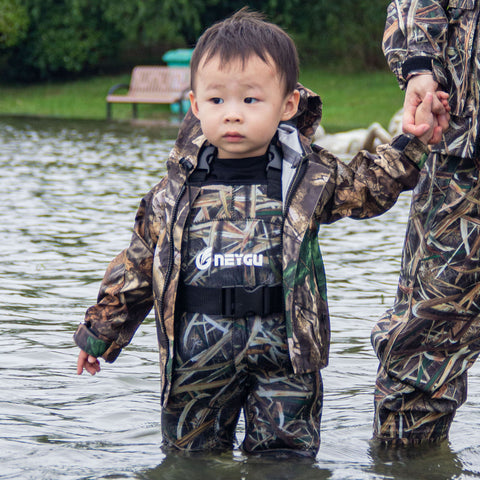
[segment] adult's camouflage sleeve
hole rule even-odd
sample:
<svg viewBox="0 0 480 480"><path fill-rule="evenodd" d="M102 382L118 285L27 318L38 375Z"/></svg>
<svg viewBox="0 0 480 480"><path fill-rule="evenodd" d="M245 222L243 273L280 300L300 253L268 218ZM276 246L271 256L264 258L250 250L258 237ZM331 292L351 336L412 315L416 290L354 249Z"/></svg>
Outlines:
<svg viewBox="0 0 480 480"><path fill-rule="evenodd" d="M397 77L401 87L405 87L410 72L426 70L432 71L436 80L445 87L449 83L445 65L449 20L447 13L448 1L418 0L395 0L389 5L383 40L383 48L388 64Z"/></svg>

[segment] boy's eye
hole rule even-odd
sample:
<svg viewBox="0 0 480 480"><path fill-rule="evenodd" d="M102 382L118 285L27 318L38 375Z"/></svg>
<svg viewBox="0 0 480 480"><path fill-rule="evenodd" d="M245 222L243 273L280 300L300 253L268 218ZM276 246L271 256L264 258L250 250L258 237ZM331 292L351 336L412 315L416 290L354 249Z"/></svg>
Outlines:
<svg viewBox="0 0 480 480"><path fill-rule="evenodd" d="M212 97L210 101L214 104L221 104L225 101L221 98L217 97Z"/></svg>
<svg viewBox="0 0 480 480"><path fill-rule="evenodd" d="M244 100L244 102L248 104L252 104L258 101L258 99L251 97L246 97Z"/></svg>

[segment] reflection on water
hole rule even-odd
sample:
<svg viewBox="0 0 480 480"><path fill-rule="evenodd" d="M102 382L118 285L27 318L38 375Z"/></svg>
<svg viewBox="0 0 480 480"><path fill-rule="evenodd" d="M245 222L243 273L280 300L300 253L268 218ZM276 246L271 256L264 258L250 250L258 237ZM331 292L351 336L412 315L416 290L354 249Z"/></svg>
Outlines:
<svg viewBox="0 0 480 480"><path fill-rule="evenodd" d="M370 444L374 377L377 364L368 339L374 321L392 301L395 292L404 226L408 212L409 195L403 195L394 209L378 219L358 222L348 220L323 228L320 240L325 257L332 317L332 346L330 364L324 371L325 403L322 426L322 445L315 462L246 457L239 451L221 455L183 456L162 454L159 424L158 357L153 319L149 317L136 335L133 342L114 365L102 365L102 372L95 377L75 375L76 348L72 342L72 333L97 294L100 279L109 260L128 243L135 210L140 199L165 173L165 159L173 143L165 138L165 129L117 124L10 119L0 120L0 219L2 227L0 231L0 293L2 332L0 339L0 477L7 479L97 479L101 478L182 479L377 479L414 480L480 478L480 384L477 365L471 370L468 402L458 411L448 443L437 448L393 451L378 449Z"/></svg>
<svg viewBox="0 0 480 480"><path fill-rule="evenodd" d="M146 480L185 480L192 476L192 472L202 472L193 478L208 478L218 480L245 479L254 479L263 480L267 479L284 480L325 480L330 478L331 470L321 468L311 460L295 458L272 458L252 457L247 459L241 455L224 454L220 455L203 454L193 455L169 454L158 467L139 473L138 478Z"/></svg>
<svg viewBox="0 0 480 480"><path fill-rule="evenodd" d="M370 454L372 461L371 471L380 475L381 478L389 478L409 480L420 478L425 479L446 479L467 478L465 477L460 477L462 473L472 473L464 469L459 458L447 444L416 448L387 449L383 447L371 447Z"/></svg>

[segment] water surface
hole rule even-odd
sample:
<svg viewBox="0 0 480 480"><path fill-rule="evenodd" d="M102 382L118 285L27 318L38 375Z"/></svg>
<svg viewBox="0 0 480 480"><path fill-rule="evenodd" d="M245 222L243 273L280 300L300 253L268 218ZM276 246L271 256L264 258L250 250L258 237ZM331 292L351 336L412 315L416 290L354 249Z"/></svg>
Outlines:
<svg viewBox="0 0 480 480"><path fill-rule="evenodd" d="M374 381L377 363L368 339L375 320L392 302L395 293L401 250L410 195L404 194L392 210L380 218L363 221L344 220L322 229L320 240L325 259L332 320L332 343L330 365L324 370L325 402L322 425L322 445L314 463L246 457L237 449L224 455L165 456L160 449L158 356L153 318L149 316L137 333L133 342L112 366L103 364L101 373L95 377L75 375L77 350L71 338L87 307L95 301L101 277L110 259L128 244L135 211L142 196L165 174L165 158L173 144L171 132L162 127L96 122L47 121L40 119L0 118L0 257L0 313L2 325L0 340L0 478L5 479L317 479L347 480L372 479L417 480L480 478L480 384L478 364L471 369L468 401L457 413L448 442L439 447L408 450L377 450L370 445Z"/></svg>

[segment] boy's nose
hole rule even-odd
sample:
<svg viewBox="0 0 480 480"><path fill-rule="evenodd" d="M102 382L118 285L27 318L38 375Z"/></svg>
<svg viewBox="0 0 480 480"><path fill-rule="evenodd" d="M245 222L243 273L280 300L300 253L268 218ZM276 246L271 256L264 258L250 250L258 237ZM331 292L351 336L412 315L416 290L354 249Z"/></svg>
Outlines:
<svg viewBox="0 0 480 480"><path fill-rule="evenodd" d="M237 111L233 110L227 113L226 112L225 118L224 118L226 122L231 123L237 123L241 122L242 118L242 115Z"/></svg>

